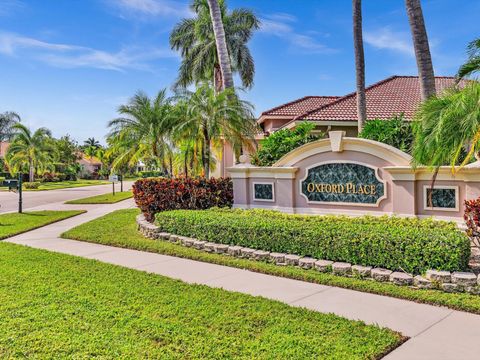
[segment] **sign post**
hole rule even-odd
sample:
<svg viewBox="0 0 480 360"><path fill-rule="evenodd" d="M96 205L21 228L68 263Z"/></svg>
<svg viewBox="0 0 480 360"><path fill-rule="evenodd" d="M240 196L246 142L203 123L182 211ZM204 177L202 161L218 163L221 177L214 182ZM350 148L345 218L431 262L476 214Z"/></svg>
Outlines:
<svg viewBox="0 0 480 360"><path fill-rule="evenodd" d="M109 176L109 181L113 183L112 184L113 195L115 195L115 183L117 183L119 179L119 176L114 174Z"/></svg>
<svg viewBox="0 0 480 360"><path fill-rule="evenodd" d="M123 191L123 175L118 175L120 183L120 189L122 193Z"/></svg>

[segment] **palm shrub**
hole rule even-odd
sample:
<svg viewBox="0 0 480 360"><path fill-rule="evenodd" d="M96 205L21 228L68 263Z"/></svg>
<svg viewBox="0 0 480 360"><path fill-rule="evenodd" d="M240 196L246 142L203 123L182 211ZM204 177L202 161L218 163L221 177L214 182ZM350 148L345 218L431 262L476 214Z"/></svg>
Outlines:
<svg viewBox="0 0 480 360"><path fill-rule="evenodd" d="M285 129L279 130L268 136L266 139L262 140L260 149L252 156L252 164L259 166L270 166L286 154L291 151L300 146L310 142L315 141L323 137L324 133L318 134L311 134L315 127L315 124L307 122L303 122L294 129Z"/></svg>
<svg viewBox="0 0 480 360"><path fill-rule="evenodd" d="M384 120L376 119L367 121L363 129L358 136L361 138L378 141L390 145L408 153L411 153L414 136L414 131L413 129L415 122L405 121L403 113L390 119Z"/></svg>
<svg viewBox="0 0 480 360"><path fill-rule="evenodd" d="M480 38L477 38L469 43L468 48L467 46L468 59L459 69L457 75L458 78L461 79L469 76L480 71Z"/></svg>

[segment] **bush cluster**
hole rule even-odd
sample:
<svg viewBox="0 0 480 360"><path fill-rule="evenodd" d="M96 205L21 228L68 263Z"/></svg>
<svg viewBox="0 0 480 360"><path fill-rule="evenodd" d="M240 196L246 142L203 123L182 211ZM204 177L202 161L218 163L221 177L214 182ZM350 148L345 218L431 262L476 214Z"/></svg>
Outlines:
<svg viewBox="0 0 480 360"><path fill-rule="evenodd" d="M480 198L476 199L470 200L465 201L465 205L464 218L467 228L467 234L476 246L480 247Z"/></svg>
<svg viewBox="0 0 480 360"><path fill-rule="evenodd" d="M325 136L323 133L316 134L312 134L312 132L315 128L315 124L307 122L303 122L294 129L282 129L273 133L263 140L262 139L260 149L252 156L252 164L259 166L271 166L282 157L291 151L300 146L310 142L315 141Z"/></svg>
<svg viewBox="0 0 480 360"><path fill-rule="evenodd" d="M254 248L268 251L294 254L335 261L342 261L360 265L379 267L416 274L422 273L429 269L438 269L452 271L460 271L467 269L470 252L470 245L468 237L457 229L456 224L429 220L421 220L412 218L382 217L363 217L353 218L341 216L308 216L283 214L275 211L257 210L233 210L211 209L206 211L170 211L157 214L156 221L163 231L213 242Z"/></svg>
<svg viewBox="0 0 480 360"><path fill-rule="evenodd" d="M23 182L22 184L23 188L28 189L38 189L41 184L40 182L36 181L34 182Z"/></svg>
<svg viewBox="0 0 480 360"><path fill-rule="evenodd" d="M167 210L186 209L207 209L213 207L231 207L233 203L233 185L231 179L227 178L210 179L202 178L149 178L137 180L133 186L134 200L148 221L153 221L156 213Z"/></svg>
<svg viewBox="0 0 480 360"><path fill-rule="evenodd" d="M38 180L41 182L45 183L48 182L58 182L65 181L67 177L68 176L62 173L52 172L45 172Z"/></svg>

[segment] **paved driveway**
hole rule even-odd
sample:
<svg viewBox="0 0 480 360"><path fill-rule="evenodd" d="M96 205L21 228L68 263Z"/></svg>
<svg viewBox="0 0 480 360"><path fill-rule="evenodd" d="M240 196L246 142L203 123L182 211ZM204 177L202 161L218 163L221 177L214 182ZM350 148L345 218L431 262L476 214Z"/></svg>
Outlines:
<svg viewBox="0 0 480 360"><path fill-rule="evenodd" d="M37 208L55 203L108 193L112 191L112 185L101 185L64 189L44 191L23 191L23 209L27 210L31 208ZM18 194L12 192L2 191L0 193L0 213L16 211L18 210ZM124 181L124 190L130 189L134 181ZM120 184L116 184L115 187L116 191L120 191Z"/></svg>

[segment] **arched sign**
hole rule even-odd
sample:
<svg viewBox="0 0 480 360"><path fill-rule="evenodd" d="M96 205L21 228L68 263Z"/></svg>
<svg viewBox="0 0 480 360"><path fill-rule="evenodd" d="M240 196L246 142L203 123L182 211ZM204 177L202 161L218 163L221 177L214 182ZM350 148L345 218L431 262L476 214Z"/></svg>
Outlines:
<svg viewBox="0 0 480 360"><path fill-rule="evenodd" d="M356 205L377 206L386 196L386 183L380 179L377 173L377 169L363 164L352 162L330 162L315 165L306 169L306 177L300 181L300 190L302 195L306 198L309 203L334 203L348 205Z"/></svg>

